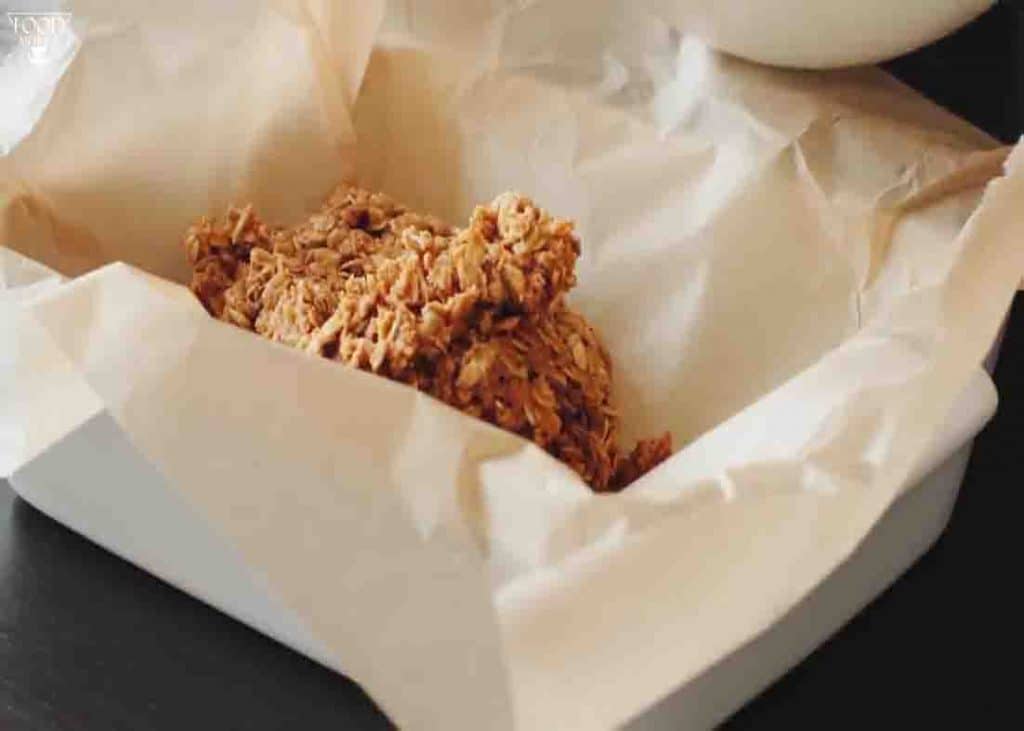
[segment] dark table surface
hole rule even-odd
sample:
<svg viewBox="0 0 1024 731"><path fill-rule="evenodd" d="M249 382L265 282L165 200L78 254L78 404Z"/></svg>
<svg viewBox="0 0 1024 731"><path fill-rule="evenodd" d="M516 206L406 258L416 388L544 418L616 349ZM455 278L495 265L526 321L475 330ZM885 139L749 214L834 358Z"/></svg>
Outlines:
<svg viewBox="0 0 1024 731"><path fill-rule="evenodd" d="M16 498L5 483L0 483L0 729L268 729L387 728L389 724L357 686L155 579L65 529ZM1002 398L998 414L978 438L950 526L936 545L907 574L815 653L738 713L727 725L733 728L889 726L897 722L993 727L1014 718L1014 674L1000 669L1018 632L1013 583L1022 468L1020 453L1024 431L1024 298L1018 295L995 379ZM1024 115L1024 26L1018 4L1003 3L964 32L887 66L894 73L1004 140L1019 136Z"/></svg>

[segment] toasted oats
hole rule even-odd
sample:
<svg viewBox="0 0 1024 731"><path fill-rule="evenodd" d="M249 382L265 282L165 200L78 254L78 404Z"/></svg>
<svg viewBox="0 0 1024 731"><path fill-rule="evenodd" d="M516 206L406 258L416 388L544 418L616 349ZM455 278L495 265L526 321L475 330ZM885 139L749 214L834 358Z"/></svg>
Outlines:
<svg viewBox="0 0 1024 731"><path fill-rule="evenodd" d="M185 249L193 270L192 290L213 316L271 339L414 386L451 405L532 440L571 467L598 492L621 488L666 458L671 452L670 435L640 442L627 457L617 447L617 415L610 403L612 364L590 324L564 303L564 295L574 286L579 244L570 221L554 218L520 194L506 193L475 209L466 228L456 230L433 217L413 213L382 194L342 186L307 221L289 230L263 224L251 207L229 209L224 221L199 220L185 235Z"/></svg>

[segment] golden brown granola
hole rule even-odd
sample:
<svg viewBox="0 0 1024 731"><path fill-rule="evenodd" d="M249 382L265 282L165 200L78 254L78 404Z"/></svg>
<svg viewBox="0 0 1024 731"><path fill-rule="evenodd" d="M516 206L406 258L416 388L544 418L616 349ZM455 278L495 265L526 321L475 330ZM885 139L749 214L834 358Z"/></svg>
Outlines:
<svg viewBox="0 0 1024 731"><path fill-rule="evenodd" d="M430 216L415 214L383 195L341 186L309 220L293 228L272 227L261 222L250 206L230 209L224 220L203 219L190 228L184 241L193 270L192 289L212 315L265 337L412 385L464 411L530 439L573 468L597 491L619 489L670 455L670 435L640 442L628 456L618 452L616 415L610 403L612 365L593 328L563 302L565 293L574 285L579 243L570 221L554 218L521 195L508 192L474 210L467 228L455 229Z"/></svg>

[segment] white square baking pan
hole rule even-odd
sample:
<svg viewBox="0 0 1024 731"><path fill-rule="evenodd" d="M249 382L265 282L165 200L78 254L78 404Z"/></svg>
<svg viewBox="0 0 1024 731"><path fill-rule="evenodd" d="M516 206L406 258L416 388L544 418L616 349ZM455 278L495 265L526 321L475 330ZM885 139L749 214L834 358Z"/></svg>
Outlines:
<svg viewBox="0 0 1024 731"><path fill-rule="evenodd" d="M283 606L273 603L254 581L242 562L231 562L231 552L204 528L201 522L153 488L153 468L138 457L109 416L99 416L68 436L42 459L34 461L11 476L10 483L22 498L44 513L127 560L316 661L333 666L329 656ZM637 718L629 726L636 729L707 728L725 719L817 647L910 567L940 536L953 508L975 436L996 410L996 393L987 374L980 369L960 399L909 486L870 533L855 553L813 592L762 635L724 659ZM89 477L71 482L60 477L70 473Z"/></svg>
<svg viewBox="0 0 1024 731"><path fill-rule="evenodd" d="M285 13L278 1L212 25L204 12L87 24L81 47L35 130L0 162L0 285L0 320L0 475L42 512L165 581L358 682L396 724L404 728L600 729L627 724L700 728L721 720L836 629L931 545L949 515L972 439L995 408L993 387L980 366L1024 266L1024 151L1011 152L872 69L813 76L760 68L723 56L645 16L586 30L557 3L537 3L484 24L497 34L377 33L369 3L335 1L329 14ZM627 491L600 497L540 448L396 383L276 345L212 319L188 289L179 236L190 217L246 202L266 221L296 221L349 172L361 184L456 222L503 190L522 190L577 225L584 252L572 301L602 334L616 368L624 439L668 430L683 447ZM14 249L70 277L65 281L2 248ZM180 100L221 99L196 116ZM536 66L538 44L558 51Z"/></svg>
<svg viewBox="0 0 1024 731"><path fill-rule="evenodd" d="M23 499L52 518L143 569L320 663L337 670L337 663L287 607L275 601L232 548L212 532L204 521L161 488L162 477L134 448L107 412L92 418L10 476L10 484ZM707 728L723 720L811 652L909 568L940 536L953 508L976 434L994 414L998 398L987 371L979 367L900 495L854 553L804 599L767 630L632 720L631 729ZM9 251L7 297L27 296L56 284L60 279L44 268ZM985 365L993 367L998 345Z"/></svg>

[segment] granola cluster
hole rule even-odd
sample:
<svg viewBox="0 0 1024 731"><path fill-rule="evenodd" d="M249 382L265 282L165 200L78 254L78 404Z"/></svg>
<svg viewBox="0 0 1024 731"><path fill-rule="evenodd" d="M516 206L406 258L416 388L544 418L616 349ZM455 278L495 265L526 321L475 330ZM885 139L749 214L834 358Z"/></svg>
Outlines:
<svg viewBox="0 0 1024 731"><path fill-rule="evenodd" d="M630 454L620 454L617 443L617 416L610 403L611 363L594 330L564 302L564 295L574 284L579 245L570 221L553 218L522 195L506 193L475 209L466 228L456 229L431 216L413 213L384 195L342 186L308 220L293 228L273 227L261 222L250 207L230 209L223 220L202 219L188 230L184 243L193 269L192 289L212 315L271 339L414 386L466 412L530 439L573 468L596 491L618 490L670 455L670 435L640 442Z"/></svg>

